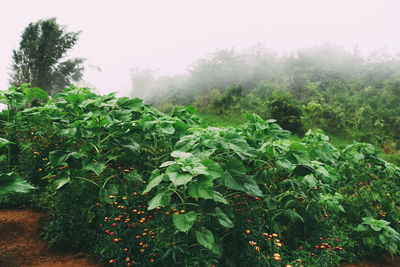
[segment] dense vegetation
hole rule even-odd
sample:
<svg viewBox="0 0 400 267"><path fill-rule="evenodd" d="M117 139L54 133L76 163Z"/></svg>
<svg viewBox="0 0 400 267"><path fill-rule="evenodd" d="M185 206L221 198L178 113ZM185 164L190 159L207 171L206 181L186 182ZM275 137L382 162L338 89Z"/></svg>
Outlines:
<svg viewBox="0 0 400 267"><path fill-rule="evenodd" d="M382 148L388 153L393 153L400 148L400 109L397 103L400 95L400 59L381 52L367 58L360 55L357 51L351 52L329 44L324 46L300 50L295 54L287 56L279 56L261 46L242 52L231 50L222 50L196 62L190 67L188 75L173 77L157 77L150 70L132 73L133 95L141 96L162 110L168 112L176 105L194 105L200 112L228 116L245 118L246 113L253 112L265 119L273 118L285 129L301 135L308 129L322 128L327 134L344 139L371 143Z"/></svg>
<svg viewBox="0 0 400 267"><path fill-rule="evenodd" d="M281 128L274 120L265 120L254 114L247 114L247 123L239 127L209 127L197 116L192 106L175 107L169 116L135 98L116 98L114 94L99 96L84 88L69 87L49 101L42 90L25 85L0 92L0 100L9 107L0 113L0 182L7 176L21 177L37 188L23 198L18 194L7 194L1 198L1 205L6 208L24 199L48 212L52 216L45 228L45 236L50 246L61 248L83 248L98 255L112 266L222 266L336 266L342 262L351 262L387 253L391 255L399 254L400 236L400 169L382 159L379 149L370 144L355 142L342 150L336 148L329 143L329 139L321 129L309 130L299 142L290 138L290 132ZM229 90L232 99L237 99L240 86ZM286 99L287 95L275 91L275 99Z"/></svg>

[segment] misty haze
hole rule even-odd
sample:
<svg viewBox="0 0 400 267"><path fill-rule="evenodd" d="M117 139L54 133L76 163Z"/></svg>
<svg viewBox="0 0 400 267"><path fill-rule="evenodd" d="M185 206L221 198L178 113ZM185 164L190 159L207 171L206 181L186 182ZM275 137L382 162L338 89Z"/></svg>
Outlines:
<svg viewBox="0 0 400 267"><path fill-rule="evenodd" d="M118 266L252 266L379 267L400 265L400 37L398 33L400 2L396 0L354 0L210 1L173 0L163 1L79 1L22 0L2 4L0 11L0 28L3 37L0 46L0 266L76 266L85 267Z"/></svg>

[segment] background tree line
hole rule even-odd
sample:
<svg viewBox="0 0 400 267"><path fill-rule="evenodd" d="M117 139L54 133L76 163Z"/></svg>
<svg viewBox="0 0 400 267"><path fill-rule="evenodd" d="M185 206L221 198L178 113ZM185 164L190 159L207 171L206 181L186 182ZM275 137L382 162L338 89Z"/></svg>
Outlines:
<svg viewBox="0 0 400 267"><path fill-rule="evenodd" d="M248 112L255 112L265 118L274 118L284 128L300 134L309 128L321 128L329 133L343 138L369 142L383 147L387 150L400 149L400 108L398 104L400 97L400 59L381 51L366 57L360 55L356 49L350 52L331 44L301 50L291 55L279 56L259 45L243 52L237 52L233 50L220 50L196 62L190 67L188 75L158 77L150 70L132 72L133 95L143 97L150 103L167 112L175 105L195 105L200 112L218 114L229 116L239 116Z"/></svg>

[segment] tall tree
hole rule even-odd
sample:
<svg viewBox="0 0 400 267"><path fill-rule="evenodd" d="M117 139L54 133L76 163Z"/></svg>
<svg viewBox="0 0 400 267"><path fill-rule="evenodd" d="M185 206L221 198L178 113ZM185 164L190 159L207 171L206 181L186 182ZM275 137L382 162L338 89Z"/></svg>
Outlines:
<svg viewBox="0 0 400 267"><path fill-rule="evenodd" d="M12 72L10 75L10 84L13 86L19 86L24 83L29 83L33 86L39 87L45 90L49 95L53 95L62 89L72 81L76 81L82 78L83 72L83 58L64 59L66 52L74 46L78 39L80 32L67 32L64 26L58 25L55 18L44 20L40 20L35 23L30 23L25 29L21 37L20 48L17 50L13 50L12 61Z"/></svg>

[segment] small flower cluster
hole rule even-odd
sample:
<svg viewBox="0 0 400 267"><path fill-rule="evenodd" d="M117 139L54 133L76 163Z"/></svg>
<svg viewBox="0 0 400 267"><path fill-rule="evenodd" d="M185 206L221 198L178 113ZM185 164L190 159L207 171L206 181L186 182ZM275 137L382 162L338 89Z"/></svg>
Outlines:
<svg viewBox="0 0 400 267"><path fill-rule="evenodd" d="M103 221L100 225L105 233L109 236L110 240L113 245L109 244L110 250L109 255L114 257L107 262L121 266L125 265L130 266L136 264L141 264L145 262L154 263L159 257L156 252L155 243L156 234L155 232L156 228L153 224L154 217L164 214L159 212L162 208L160 207L153 211L148 211L145 203L147 203L147 195L134 192L126 196L119 196L115 193L107 197L112 201L110 205L107 205L110 215L105 217Z"/></svg>

